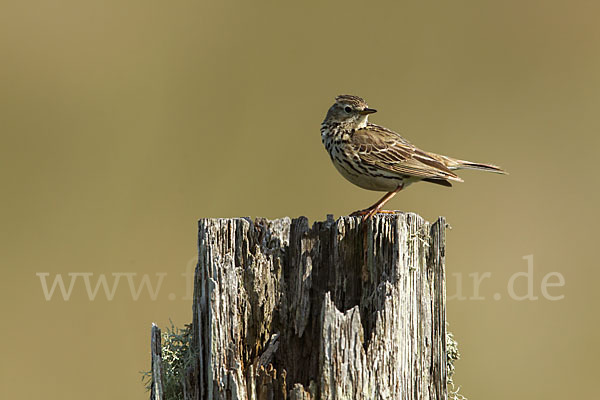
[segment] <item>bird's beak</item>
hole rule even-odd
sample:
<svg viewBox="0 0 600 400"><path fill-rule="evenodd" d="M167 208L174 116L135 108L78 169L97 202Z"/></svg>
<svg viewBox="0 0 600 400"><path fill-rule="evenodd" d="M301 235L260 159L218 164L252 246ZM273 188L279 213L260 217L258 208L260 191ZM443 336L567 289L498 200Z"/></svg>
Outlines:
<svg viewBox="0 0 600 400"><path fill-rule="evenodd" d="M377 112L377 110L369 108L366 108L358 112L362 115L366 115L371 114Z"/></svg>

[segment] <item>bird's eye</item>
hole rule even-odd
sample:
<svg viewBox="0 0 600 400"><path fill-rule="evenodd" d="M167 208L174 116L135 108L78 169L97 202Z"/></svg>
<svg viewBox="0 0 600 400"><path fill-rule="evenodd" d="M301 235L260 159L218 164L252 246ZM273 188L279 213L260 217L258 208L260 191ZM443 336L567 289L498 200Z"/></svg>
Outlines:
<svg viewBox="0 0 600 400"><path fill-rule="evenodd" d="M348 106L346 106L345 109L344 109L346 113L351 113L352 109Z"/></svg>

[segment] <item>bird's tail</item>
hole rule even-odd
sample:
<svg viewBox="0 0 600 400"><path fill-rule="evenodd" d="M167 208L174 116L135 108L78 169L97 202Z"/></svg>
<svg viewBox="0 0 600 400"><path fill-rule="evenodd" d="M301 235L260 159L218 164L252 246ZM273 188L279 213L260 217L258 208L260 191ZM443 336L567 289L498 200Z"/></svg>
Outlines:
<svg viewBox="0 0 600 400"><path fill-rule="evenodd" d="M490 164L478 163L462 160L452 160L455 161L454 165L448 166L452 169L470 169L479 170L497 173L504 174L508 173L498 166Z"/></svg>
<svg viewBox="0 0 600 400"><path fill-rule="evenodd" d="M464 160L457 159L450 157L433 153L429 153L429 155L435 158L444 164L448 169L453 170L468 169L479 170L497 173L502 174L509 174L498 166L491 164L478 163Z"/></svg>

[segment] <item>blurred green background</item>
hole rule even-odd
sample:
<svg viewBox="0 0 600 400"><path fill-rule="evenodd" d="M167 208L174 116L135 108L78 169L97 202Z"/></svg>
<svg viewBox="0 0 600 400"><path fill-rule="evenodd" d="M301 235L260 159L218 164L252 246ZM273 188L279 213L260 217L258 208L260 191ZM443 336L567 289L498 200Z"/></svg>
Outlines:
<svg viewBox="0 0 600 400"><path fill-rule="evenodd" d="M591 1L313 2L239 1L3 1L0 10L0 176L2 184L0 237L2 278L1 302L3 355L0 364L3 398L17 399L147 398L138 371L149 368L150 323L183 325L192 319L183 274L196 256L196 220L201 217L262 216L272 218L304 215L313 220L366 208L381 196L348 184L333 167L320 141L319 125L336 95L346 92L364 97L378 112L371 120L400 132L423 149L475 161L498 163L511 173L508 177L468 171L461 174L466 182L449 189L429 184L414 185L391 201L390 207L418 213L430 221L443 214L454 228L448 232L448 297L461 293L466 299L450 298L447 316L462 353L455 379L469 399L551 399L596 397L598 317L597 205L599 201L597 168L600 92L600 3ZM135 302L123 276L111 302L102 291L90 302L80 277L67 302L57 292L46 302L38 272L64 275L75 272L105 274L112 283L114 273L148 274L154 287L161 272L167 274L154 301L145 289ZM533 255L533 288L537 301L518 301L508 297L507 284L514 273L527 271L527 255ZM554 302L542 297L541 281L550 272L561 273L566 285L549 288L549 294L565 298ZM472 274L491 274L474 294ZM516 292L526 293L525 279L517 279Z"/></svg>

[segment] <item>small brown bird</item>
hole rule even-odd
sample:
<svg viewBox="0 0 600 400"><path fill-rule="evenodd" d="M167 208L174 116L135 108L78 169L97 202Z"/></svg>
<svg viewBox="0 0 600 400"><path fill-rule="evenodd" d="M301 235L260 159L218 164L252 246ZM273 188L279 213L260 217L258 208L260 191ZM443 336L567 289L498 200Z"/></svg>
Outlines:
<svg viewBox="0 0 600 400"><path fill-rule="evenodd" d="M368 116L377 110L369 108L362 98L351 95L340 95L329 109L321 127L321 137L335 167L347 180L360 187L368 190L389 192L369 208L354 212L354 216L361 215L365 220L380 212L387 212L380 209L397 193L415 181L423 181L451 187L451 181L464 182L452 171L460 169L475 169L505 174L505 172L498 166L461 160L420 150L397 133L381 126L368 122Z"/></svg>

